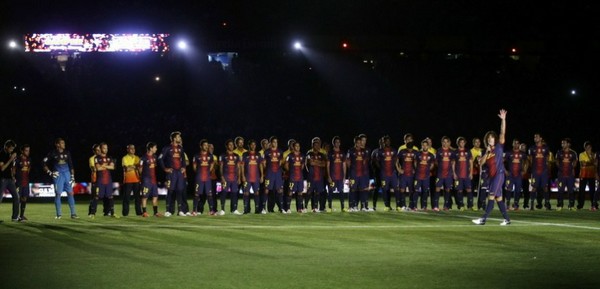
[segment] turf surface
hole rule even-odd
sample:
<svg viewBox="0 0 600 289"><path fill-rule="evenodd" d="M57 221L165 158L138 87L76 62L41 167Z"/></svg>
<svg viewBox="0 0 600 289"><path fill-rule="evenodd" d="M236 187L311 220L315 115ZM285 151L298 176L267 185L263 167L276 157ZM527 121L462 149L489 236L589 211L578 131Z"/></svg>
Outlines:
<svg viewBox="0 0 600 289"><path fill-rule="evenodd" d="M479 217L483 212L392 212L326 213L210 216L157 218L125 217L118 219L106 217L55 220L53 204L29 204L27 208L28 223L9 222L10 204L4 202L0 207L4 223L0 224L0 288L296 288L585 288L598 288L600 284L600 212L581 211L524 211L510 212L513 223L509 226L498 226L502 219L496 208L485 226L473 225L470 220ZM80 214L87 210L87 204L81 202L76 206Z"/></svg>

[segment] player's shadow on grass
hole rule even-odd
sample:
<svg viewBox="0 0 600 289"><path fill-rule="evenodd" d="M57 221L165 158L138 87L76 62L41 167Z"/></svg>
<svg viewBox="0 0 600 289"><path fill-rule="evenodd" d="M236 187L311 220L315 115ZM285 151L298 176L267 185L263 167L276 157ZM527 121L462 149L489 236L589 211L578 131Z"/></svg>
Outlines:
<svg viewBox="0 0 600 289"><path fill-rule="evenodd" d="M129 241L123 242L123 236L120 232L125 232L131 228L124 227L111 227L112 233L106 233L106 228L91 227L82 227L79 229L74 226L46 224L42 224L30 222L23 226L14 226L13 229L20 231L23 236L32 235L39 241L45 239L48 241L42 241L40 247L46 247L50 248L56 245L51 242L56 242L63 246L67 246L74 250L78 250L93 254L97 254L101 257L107 257L151 264L161 263L160 258L156 258L157 254L159 256L172 254L172 251L162 250L159 245L153 248L153 254L147 254L148 242L135 242ZM119 246L120 243L126 243L126 246ZM164 263L163 266L169 266L169 263Z"/></svg>

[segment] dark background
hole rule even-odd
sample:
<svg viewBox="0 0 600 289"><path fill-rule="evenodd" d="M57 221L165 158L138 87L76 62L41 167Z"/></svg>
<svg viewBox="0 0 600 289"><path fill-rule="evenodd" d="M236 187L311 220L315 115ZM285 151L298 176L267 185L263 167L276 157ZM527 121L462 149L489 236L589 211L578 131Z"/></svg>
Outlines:
<svg viewBox="0 0 600 289"><path fill-rule="evenodd" d="M299 140L305 151L314 135L329 141L335 134L342 137L344 150L349 147L353 136L363 132L369 136L368 147L376 147L378 137L388 133L397 147L404 133L412 132L418 141L431 136L437 148L442 136L473 138L499 126L497 112L501 107L509 110L507 139L518 138L531 145L534 132L541 132L553 151L558 151L561 137L572 137L574 150L580 152L585 139L598 143L598 111L595 99L598 92L599 36L598 5L573 1L552 1L540 4L521 1L242 1L204 1L186 5L174 0L153 5L140 1L107 1L97 4L67 1L29 2L4 0L0 5L0 16L3 45L0 54L0 141L13 138L18 144L31 143L34 162L40 161L53 146L54 138L63 137L75 158L78 180L87 180L87 163L92 144L104 141L109 144L109 154L120 159L128 143L137 144L139 155L148 140L166 146L171 131L182 131L186 149L190 157L197 152L197 141L208 138L221 154L225 140L240 135L256 141L276 134L284 144L290 137ZM7 39L21 39L23 33L170 33L172 41L186 38L191 48L185 52L174 50L167 54L86 54L69 62L64 73L48 54L31 54L7 49ZM206 59L207 52L238 52L229 72ZM290 47L296 38L304 42L305 50L296 52ZM42 179L38 165L33 172L35 178ZM346 49L340 48L343 41L351 46Z"/></svg>

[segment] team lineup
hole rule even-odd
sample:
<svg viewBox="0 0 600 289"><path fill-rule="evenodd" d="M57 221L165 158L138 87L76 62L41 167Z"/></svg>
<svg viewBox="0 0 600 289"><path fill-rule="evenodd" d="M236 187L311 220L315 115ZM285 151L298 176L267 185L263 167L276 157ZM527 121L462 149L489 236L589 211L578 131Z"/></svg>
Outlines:
<svg viewBox="0 0 600 289"><path fill-rule="evenodd" d="M539 133L534 134L534 145L528 148L517 139L512 139L512 149L505 151L507 111L501 109L498 115L501 121L499 134L490 130L482 140L474 138L470 150L464 137L457 137L455 149L449 137L442 137L440 148L434 149L430 138L423 139L418 148L411 133L404 134L404 144L397 149L392 148L391 138L387 135L379 138L379 147L371 151L366 147L367 135L361 134L353 138L354 146L343 152L340 137L333 137L330 145L315 137L306 153L301 153L301 144L292 139L287 142L287 150L280 149L278 137L273 137L259 141L249 140L246 147L244 137L226 140L224 153L216 157L214 145L204 139L199 142L199 152L190 159L184 150L181 132L170 133L170 143L159 151L156 143L148 142L141 157L137 156L134 145L127 145L127 154L120 160L123 171L122 194L122 216L128 216L132 195L136 215L143 217L196 216L204 214L208 204L208 216L223 215L228 211L235 215L249 214L327 212L333 212L334 193L338 196L341 212L376 211L380 192L383 199L383 211L452 210L454 205L460 210L484 210L484 215L472 223L484 225L496 202L504 218L500 225L510 225L509 210L552 208L550 204L550 167L556 165L558 190L556 210L562 210L567 197L567 210L578 210L584 207L588 186L592 212L599 208L595 185L598 174L598 160L590 142L584 142L584 151L578 155L571 147L571 139L563 138L560 149L553 155ZM29 194L30 146L22 145L18 156L15 141L7 140L0 155L1 183L0 192L8 191L12 197L12 221L19 222L28 221L25 212ZM91 174L92 195L88 210L88 218L95 218L99 201L102 201L103 215L118 218L114 208L112 172L116 169L117 160L109 156L107 143L93 145L93 154L89 159ZM55 200L56 218L62 219L61 193L66 192L71 218L77 218L73 188L75 177L72 160L64 139L55 140L55 148L43 160L43 171L52 178L56 194ZM164 213L159 213L157 169L165 173L166 207ZM187 199L187 168L191 165L194 176L194 191L191 209ZM575 192L575 169L579 166L579 191ZM152 212L148 213L147 204L149 198L152 204ZM242 208L238 208L240 191L242 195ZM346 179L349 189L347 197L344 188ZM222 186L218 193L217 182ZM296 208L291 208L294 199ZM396 202L392 206L392 195ZM225 207L229 197L229 208Z"/></svg>

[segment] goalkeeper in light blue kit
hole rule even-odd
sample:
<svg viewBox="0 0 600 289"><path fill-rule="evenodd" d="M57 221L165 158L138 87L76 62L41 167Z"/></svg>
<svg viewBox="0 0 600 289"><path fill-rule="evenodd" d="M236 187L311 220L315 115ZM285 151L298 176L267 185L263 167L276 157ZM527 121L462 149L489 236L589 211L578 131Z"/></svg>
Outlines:
<svg viewBox="0 0 600 289"><path fill-rule="evenodd" d="M73 187L75 180L71 154L66 149L65 141L61 138L57 138L55 142L56 149L50 152L44 159L44 171L53 178L55 193L56 219L60 219L62 215L61 204L61 195L63 191L67 193L69 206L71 215L71 218L76 219L80 218L76 215L75 208L75 202L73 192Z"/></svg>

